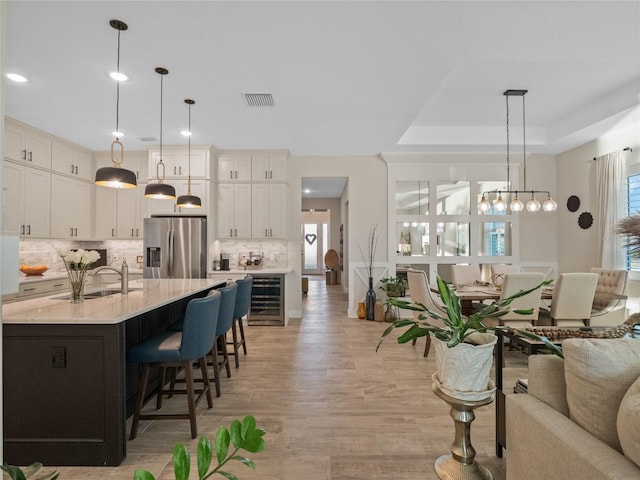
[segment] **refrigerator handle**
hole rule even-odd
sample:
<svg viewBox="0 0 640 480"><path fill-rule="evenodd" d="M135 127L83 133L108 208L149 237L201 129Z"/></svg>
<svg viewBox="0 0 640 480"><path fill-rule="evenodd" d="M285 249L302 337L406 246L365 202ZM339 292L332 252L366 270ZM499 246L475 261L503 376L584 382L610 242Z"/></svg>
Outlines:
<svg viewBox="0 0 640 480"><path fill-rule="evenodd" d="M168 270L169 278L173 278L173 272L174 250L174 231L171 229L168 233Z"/></svg>

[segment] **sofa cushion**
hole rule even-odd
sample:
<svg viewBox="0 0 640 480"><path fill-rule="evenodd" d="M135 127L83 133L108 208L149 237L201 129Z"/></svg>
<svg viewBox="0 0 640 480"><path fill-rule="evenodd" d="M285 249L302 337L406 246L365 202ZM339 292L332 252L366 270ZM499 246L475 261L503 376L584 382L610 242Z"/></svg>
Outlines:
<svg viewBox="0 0 640 480"><path fill-rule="evenodd" d="M640 466L640 377L638 377L624 396L619 409L617 419L617 431L622 449L625 456Z"/></svg>
<svg viewBox="0 0 640 480"><path fill-rule="evenodd" d="M617 339L568 339L563 342L563 348L565 360L565 379L570 418L576 423L602 441L618 451L622 451L616 428L617 415L622 399L632 384L640 375L640 340L627 338Z"/></svg>

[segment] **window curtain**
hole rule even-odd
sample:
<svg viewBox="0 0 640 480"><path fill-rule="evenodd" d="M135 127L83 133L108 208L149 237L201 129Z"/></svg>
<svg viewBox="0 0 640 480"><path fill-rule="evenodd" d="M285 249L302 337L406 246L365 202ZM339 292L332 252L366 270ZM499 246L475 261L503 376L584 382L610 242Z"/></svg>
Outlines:
<svg viewBox="0 0 640 480"><path fill-rule="evenodd" d="M624 254L621 240L616 233L617 222L625 215L624 202L624 156L622 150L601 156L596 159L596 190L598 210L597 214L598 254L602 268L613 269L625 269Z"/></svg>

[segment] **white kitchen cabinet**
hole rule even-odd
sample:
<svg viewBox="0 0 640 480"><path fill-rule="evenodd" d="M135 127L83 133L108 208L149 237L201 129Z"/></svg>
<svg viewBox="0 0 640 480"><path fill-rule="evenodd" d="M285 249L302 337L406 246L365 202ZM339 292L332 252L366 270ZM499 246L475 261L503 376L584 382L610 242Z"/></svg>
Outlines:
<svg viewBox="0 0 640 480"><path fill-rule="evenodd" d="M165 167L165 178L170 179L188 179L189 173L189 156L188 147L167 146L163 148L162 160ZM192 146L191 151L190 170L192 178L202 179L206 179L210 178L210 170L211 148L206 146ZM157 167L160 157L160 153L159 148L149 149L148 162L149 180L158 179L157 171Z"/></svg>
<svg viewBox="0 0 640 480"><path fill-rule="evenodd" d="M223 182L247 182L251 181L252 171L252 155L222 155L218 157L218 181Z"/></svg>
<svg viewBox="0 0 640 480"><path fill-rule="evenodd" d="M252 228L252 238L285 238L286 234L286 184L252 184L252 206L251 210Z"/></svg>
<svg viewBox="0 0 640 480"><path fill-rule="evenodd" d="M140 185L135 189L120 189L117 193L117 237L123 239L142 239L142 215L141 211L144 205L146 207L144 192L145 185Z"/></svg>
<svg viewBox="0 0 640 480"><path fill-rule="evenodd" d="M19 124L7 119L5 123L4 132L4 158L27 164L31 166L47 169L51 168L52 143L50 137L34 129Z"/></svg>
<svg viewBox="0 0 640 480"><path fill-rule="evenodd" d="M91 239L91 220L93 213L94 184L57 174L51 174L51 238L72 239Z"/></svg>
<svg viewBox="0 0 640 480"><path fill-rule="evenodd" d="M217 185L217 238L223 239L236 238L251 238L251 204L252 184L221 184Z"/></svg>
<svg viewBox="0 0 640 480"><path fill-rule="evenodd" d="M135 189L119 189L97 186L95 188L95 225L94 238L99 239L113 239L117 238L117 196L119 190L137 190Z"/></svg>
<svg viewBox="0 0 640 480"><path fill-rule="evenodd" d="M178 213L185 215L207 215L210 209L209 188L210 180L199 179L195 180L191 180L191 194L200 197L202 204L202 208L179 208L176 204L177 198L172 200L149 200L147 204L148 205L149 215L161 215L165 214L170 215ZM167 182L172 184L176 191L176 196L185 195L188 193L188 181L177 181Z"/></svg>
<svg viewBox="0 0 640 480"><path fill-rule="evenodd" d="M2 176L2 230L5 235L19 235L26 238L48 238L50 233L50 211L49 207L50 193L50 173L45 171L8 161L4 161Z"/></svg>
<svg viewBox="0 0 640 480"><path fill-rule="evenodd" d="M286 182L286 166L287 156L283 154L273 155L268 155L252 155L252 181L263 181Z"/></svg>
<svg viewBox="0 0 640 480"><path fill-rule="evenodd" d="M52 171L62 174L83 179L91 182L95 176L95 169L91 152L87 150L65 142L55 140L52 142L51 167Z"/></svg>

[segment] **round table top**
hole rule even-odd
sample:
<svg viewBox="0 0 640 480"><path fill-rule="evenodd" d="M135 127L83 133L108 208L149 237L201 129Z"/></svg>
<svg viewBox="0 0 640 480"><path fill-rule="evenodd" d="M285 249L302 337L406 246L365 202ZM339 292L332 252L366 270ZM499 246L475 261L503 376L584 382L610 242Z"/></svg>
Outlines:
<svg viewBox="0 0 640 480"><path fill-rule="evenodd" d="M327 268L332 269L336 268L338 266L339 258L338 253L333 249L329 249L325 255L324 260L325 264Z"/></svg>

